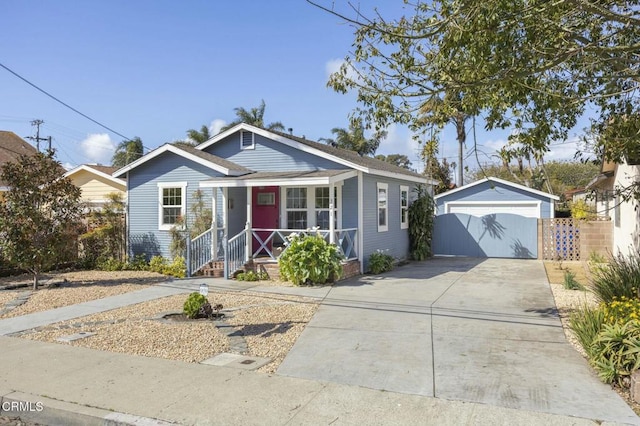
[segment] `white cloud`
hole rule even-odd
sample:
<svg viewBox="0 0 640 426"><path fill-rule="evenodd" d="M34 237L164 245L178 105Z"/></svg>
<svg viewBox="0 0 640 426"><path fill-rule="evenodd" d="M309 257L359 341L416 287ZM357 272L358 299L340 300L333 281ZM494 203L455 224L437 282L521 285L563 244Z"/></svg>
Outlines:
<svg viewBox="0 0 640 426"><path fill-rule="evenodd" d="M108 164L110 163L116 148L116 144L111 140L109 135L105 133L101 134L89 134L85 139L80 142L80 147L85 158L92 162L103 164Z"/></svg>
<svg viewBox="0 0 640 426"><path fill-rule="evenodd" d="M419 155L420 147L418 143L413 139L411 134L405 128L401 128L394 124L391 124L387 129L387 136L382 141L376 153L385 155L394 154L404 154L410 159L413 168L420 169L419 165L421 161Z"/></svg>
<svg viewBox="0 0 640 426"><path fill-rule="evenodd" d="M325 71L327 79L334 73L338 72L343 64L345 63L345 59L331 59L325 63ZM349 67L347 73L347 77L353 80L358 81L359 77L356 71L351 67Z"/></svg>
<svg viewBox="0 0 640 426"><path fill-rule="evenodd" d="M220 132L221 128L225 126L228 123L224 120L220 119L214 119L211 123L209 127L210 133L212 136L216 135Z"/></svg>
<svg viewBox="0 0 640 426"><path fill-rule="evenodd" d="M76 167L72 164L68 162L66 162L62 164L63 168L68 171Z"/></svg>

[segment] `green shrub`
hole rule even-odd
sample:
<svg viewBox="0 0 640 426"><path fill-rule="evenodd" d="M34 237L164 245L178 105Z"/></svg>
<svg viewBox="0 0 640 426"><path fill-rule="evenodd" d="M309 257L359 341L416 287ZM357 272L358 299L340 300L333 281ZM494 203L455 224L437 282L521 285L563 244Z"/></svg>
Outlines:
<svg viewBox="0 0 640 426"><path fill-rule="evenodd" d="M236 277L237 280L242 281L258 281L260 278L259 274L255 272L250 270L245 272L239 273Z"/></svg>
<svg viewBox="0 0 640 426"><path fill-rule="evenodd" d="M592 250L589 255L589 261L593 263L607 263L607 261L606 257L600 254L594 250Z"/></svg>
<svg viewBox="0 0 640 426"><path fill-rule="evenodd" d="M563 285L565 289L574 290L583 290L585 289L583 285L578 282L575 278L576 274L571 271L565 269L564 274L564 280Z"/></svg>
<svg viewBox="0 0 640 426"><path fill-rule="evenodd" d="M111 257L104 259L98 259L95 267L99 270L108 271L120 271L125 269L125 264L126 263L112 257Z"/></svg>
<svg viewBox="0 0 640 426"><path fill-rule="evenodd" d="M201 308L208 302L207 298L203 295L197 292L192 292L188 297L183 306L183 311L186 316L190 318L196 318Z"/></svg>
<svg viewBox="0 0 640 426"><path fill-rule="evenodd" d="M150 271L162 274L166 266L166 260L164 257L160 256L154 256L150 259L149 264L149 269Z"/></svg>
<svg viewBox="0 0 640 426"><path fill-rule="evenodd" d="M271 279L266 271L259 271L257 275L259 280L264 281Z"/></svg>
<svg viewBox="0 0 640 426"><path fill-rule="evenodd" d="M601 379L606 383L616 383L621 386L625 386L624 379L630 376L632 372L640 367L640 322L635 320L626 323L606 324L593 342L592 360L592 364L597 371Z"/></svg>
<svg viewBox="0 0 640 426"><path fill-rule="evenodd" d="M394 258L380 250L378 250L371 254L369 258L369 268L370 272L374 274L378 274L392 270L394 266Z"/></svg>
<svg viewBox="0 0 640 426"><path fill-rule="evenodd" d="M171 264L165 264L162 273L165 275L172 276L178 278L186 278L186 262L185 258L181 256L176 256Z"/></svg>
<svg viewBox="0 0 640 426"><path fill-rule="evenodd" d="M584 307L573 312L570 316L569 328L572 330L580 344L590 358L593 353L593 344L604 325L605 320L604 315L604 311L601 307L593 308L585 306Z"/></svg>
<svg viewBox="0 0 640 426"><path fill-rule="evenodd" d="M341 262L343 257L336 245L328 244L318 232L303 236L294 233L287 237L287 247L280 257L278 261L282 278L291 281L294 285L311 284L320 284L339 278L342 273L342 267Z"/></svg>
<svg viewBox="0 0 640 426"><path fill-rule="evenodd" d="M640 300L635 298L629 299L623 296L619 299L615 299L610 303L603 306L605 322L609 324L613 324L617 323L622 324L636 320L640 320Z"/></svg>
<svg viewBox="0 0 640 426"><path fill-rule="evenodd" d="M599 268L595 270L593 274L592 285L593 291L598 299L602 302L610 303L616 299L626 298L631 299L639 297L640 281L640 252L637 252L627 257L620 255L613 257L607 268Z"/></svg>
<svg viewBox="0 0 640 426"><path fill-rule="evenodd" d="M128 260L125 266L126 270L143 271L149 269L149 265L146 260L146 254L138 254L140 255L135 255L132 259L128 259Z"/></svg>
<svg viewBox="0 0 640 426"><path fill-rule="evenodd" d="M432 256L432 242L434 218L434 203L433 199L428 193L426 189L423 185L419 185L414 189L417 194L417 199L411 203L408 209L408 230L410 242L410 252L412 260L423 260Z"/></svg>

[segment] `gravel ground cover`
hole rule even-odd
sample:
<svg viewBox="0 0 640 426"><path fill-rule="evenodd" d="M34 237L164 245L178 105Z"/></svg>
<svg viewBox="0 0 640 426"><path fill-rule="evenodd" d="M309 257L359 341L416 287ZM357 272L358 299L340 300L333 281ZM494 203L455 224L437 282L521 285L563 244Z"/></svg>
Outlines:
<svg viewBox="0 0 640 426"><path fill-rule="evenodd" d="M569 319L572 312L585 306L595 307L598 303L593 293L588 290L588 280L589 272L587 266L579 262L563 262L562 267L576 272L576 276L580 283L587 286L587 290L573 290L565 289L562 284L564 275L556 271L558 265L554 262L545 262L545 266L550 285L561 320L566 338L579 353L587 360L586 353L579 343L574 334L569 327ZM618 387L614 386L614 390L621 396L638 415L640 415L640 405L631 399L629 391ZM582 270L582 277L577 273Z"/></svg>
<svg viewBox="0 0 640 426"><path fill-rule="evenodd" d="M18 316L62 307L138 290L145 288L152 284L166 281L170 279L158 273L144 271L74 271L47 274L43 275L42 287L31 295L26 303L0 316L0 319ZM16 277L6 277L0 278L0 284L31 283L32 278L29 274ZM16 297L18 291L10 291L2 290L0 294L0 308L7 302ZM22 291L30 291L30 286Z"/></svg>
<svg viewBox="0 0 640 426"><path fill-rule="evenodd" d="M228 337L215 325L224 323L234 326L236 333L242 335L246 341L249 355L272 358L272 362L261 368L262 372L273 374L317 309L317 301L300 297L258 293L210 292L207 299L213 304L221 303L226 317L223 321L199 320L175 322L160 319L164 314L182 311L187 295L177 295L54 324L24 333L20 336L29 339L54 342L60 337L81 332L97 333L90 337L74 341L69 344L95 349L192 362L198 362L230 350Z"/></svg>

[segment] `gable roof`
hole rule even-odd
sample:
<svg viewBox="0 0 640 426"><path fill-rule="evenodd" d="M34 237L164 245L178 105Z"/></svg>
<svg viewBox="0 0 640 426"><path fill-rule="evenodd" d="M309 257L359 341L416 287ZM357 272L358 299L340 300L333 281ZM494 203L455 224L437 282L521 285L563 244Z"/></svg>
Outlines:
<svg viewBox="0 0 640 426"><path fill-rule="evenodd" d="M439 194L434 197L435 200L478 185L482 184L486 182L492 182L499 183L506 186L514 188L547 198L554 200L559 200L558 196L552 194L537 190L518 184L494 177L488 177L483 179L470 183L449 191Z"/></svg>
<svg viewBox="0 0 640 426"><path fill-rule="evenodd" d="M33 146L11 131L0 131L0 167L6 163L16 161L20 155L26 154L29 155L36 154L37 150ZM0 188L6 188L6 183L0 180Z"/></svg>
<svg viewBox="0 0 640 426"><path fill-rule="evenodd" d="M230 161L188 146L178 146L170 144L165 144L113 173L113 177L121 177L129 171L166 152L170 152L200 164L211 169L215 170L228 176L240 176L248 173L252 173L253 171Z"/></svg>
<svg viewBox="0 0 640 426"><path fill-rule="evenodd" d="M261 128L244 123L241 123L229 129L216 135L210 139L197 146L196 149L203 150L236 132L242 130L249 131L291 147L332 161L366 173L402 179L422 183L435 183L424 176L412 171L371 157L361 156L355 152L330 146L325 144L277 131L269 130Z"/></svg>
<svg viewBox="0 0 640 426"><path fill-rule="evenodd" d="M110 181L115 184L122 186L122 185L126 185L126 181L122 178L117 178L112 175L118 168L110 166L97 165L83 164L72 169L68 171L64 174L64 177L69 177L81 171L85 171L94 174Z"/></svg>

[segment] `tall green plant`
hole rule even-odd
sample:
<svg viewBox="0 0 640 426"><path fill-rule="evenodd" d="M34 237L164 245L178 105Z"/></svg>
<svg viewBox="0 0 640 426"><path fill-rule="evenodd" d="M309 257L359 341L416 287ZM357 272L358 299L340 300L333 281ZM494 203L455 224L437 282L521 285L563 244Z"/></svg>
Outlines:
<svg viewBox="0 0 640 426"><path fill-rule="evenodd" d="M569 328L571 329L582 347L590 358L593 356L594 350L593 344L605 323L605 314L603 309L599 307L593 308L585 306L573 312L570 316Z"/></svg>
<svg viewBox="0 0 640 426"><path fill-rule="evenodd" d="M612 258L608 267L595 269L593 275L592 284L592 288L598 300L606 303L610 303L617 299L624 297L631 299L640 297L640 250L628 256L619 255Z"/></svg>
<svg viewBox="0 0 640 426"><path fill-rule="evenodd" d="M107 195L107 200L99 210L92 210L88 218L88 226L89 230L80 236L80 242L82 246L82 262L84 267L93 268L98 263L111 259L121 262L124 260L125 250L125 204L120 194L116 193L111 193Z"/></svg>
<svg viewBox="0 0 640 426"><path fill-rule="evenodd" d="M278 260L281 275L285 280L289 280L296 285L311 284L323 284L331 279L335 280L342 275L342 267L341 263L343 256L335 245L328 243L318 232L302 236L294 233L288 237L287 247Z"/></svg>
<svg viewBox="0 0 640 426"><path fill-rule="evenodd" d="M29 155L21 155L17 161L4 164L0 170L0 180L6 182L9 189L0 200L0 251L12 262L33 274L33 288L37 289L41 272L71 258L77 254L75 243L82 213L80 201L80 190L67 178L61 178L64 170L59 162L55 160L53 151Z"/></svg>
<svg viewBox="0 0 640 426"><path fill-rule="evenodd" d="M424 186L420 185L415 188L417 195L417 199L410 205L408 210L410 247L410 254L412 259L417 260L423 260L432 256L432 241L434 217L434 202L431 196L427 192Z"/></svg>

